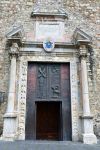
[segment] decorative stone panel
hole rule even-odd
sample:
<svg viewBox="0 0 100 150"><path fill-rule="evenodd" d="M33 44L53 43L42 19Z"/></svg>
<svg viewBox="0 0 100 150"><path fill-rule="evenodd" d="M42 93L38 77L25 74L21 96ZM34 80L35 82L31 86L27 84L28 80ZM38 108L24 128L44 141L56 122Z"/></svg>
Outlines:
<svg viewBox="0 0 100 150"><path fill-rule="evenodd" d="M18 139L24 139L25 137L25 120L26 116L25 118L26 110L26 93L27 95L26 91L27 92L26 88L27 90L26 84L27 86L27 61L21 60L19 61L21 61L20 64L20 69L19 78L20 76L19 83L18 98L18 113L19 111L18 120L18 132L17 130L18 134Z"/></svg>

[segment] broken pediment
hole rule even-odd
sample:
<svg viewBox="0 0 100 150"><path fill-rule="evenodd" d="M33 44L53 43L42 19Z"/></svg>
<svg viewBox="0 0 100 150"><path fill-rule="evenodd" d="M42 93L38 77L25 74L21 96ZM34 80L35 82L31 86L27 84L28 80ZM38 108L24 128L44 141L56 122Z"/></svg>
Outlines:
<svg viewBox="0 0 100 150"><path fill-rule="evenodd" d="M92 37L90 36L86 33L80 29L78 28L76 28L75 32L74 30L73 38L73 42L77 44L84 43L86 43L87 44L92 42Z"/></svg>

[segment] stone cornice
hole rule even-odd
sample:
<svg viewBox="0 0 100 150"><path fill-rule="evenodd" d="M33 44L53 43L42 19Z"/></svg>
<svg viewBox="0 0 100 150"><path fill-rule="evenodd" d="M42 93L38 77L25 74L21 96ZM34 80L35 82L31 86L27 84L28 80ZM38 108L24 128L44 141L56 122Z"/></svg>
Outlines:
<svg viewBox="0 0 100 150"><path fill-rule="evenodd" d="M87 40L77 40L76 45L87 45L91 43L91 41Z"/></svg>
<svg viewBox="0 0 100 150"><path fill-rule="evenodd" d="M26 41L22 41L22 47L36 47L34 46L39 47L43 47L43 42L33 41L35 42ZM61 47L64 48L62 47L68 48L66 47L76 48L76 47L75 43L69 42L55 42L55 47Z"/></svg>
<svg viewBox="0 0 100 150"><path fill-rule="evenodd" d="M67 18L68 20L68 16L67 13L55 13L47 12L49 13L43 12L32 12L31 15L31 17L34 17L32 18L40 16L38 17L49 17L47 16L52 17L57 17L65 19Z"/></svg>

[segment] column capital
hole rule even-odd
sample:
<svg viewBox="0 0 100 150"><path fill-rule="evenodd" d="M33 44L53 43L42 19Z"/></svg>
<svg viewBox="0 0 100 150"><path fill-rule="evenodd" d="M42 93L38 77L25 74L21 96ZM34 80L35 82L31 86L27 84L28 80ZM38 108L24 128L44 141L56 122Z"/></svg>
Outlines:
<svg viewBox="0 0 100 150"><path fill-rule="evenodd" d="M79 55L81 59L86 59L87 55L87 49L85 45L81 45L79 48Z"/></svg>
<svg viewBox="0 0 100 150"><path fill-rule="evenodd" d="M9 53L11 58L14 57L18 57L19 55L19 47L17 43L13 43L10 49L10 52Z"/></svg>

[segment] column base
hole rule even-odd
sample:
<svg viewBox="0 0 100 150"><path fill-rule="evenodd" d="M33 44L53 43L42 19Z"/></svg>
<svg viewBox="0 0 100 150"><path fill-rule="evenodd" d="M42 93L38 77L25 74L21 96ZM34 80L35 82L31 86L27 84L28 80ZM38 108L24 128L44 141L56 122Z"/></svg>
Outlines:
<svg viewBox="0 0 100 150"><path fill-rule="evenodd" d="M86 144L96 144L97 142L97 138L94 133L93 128L93 116L89 115L91 116L85 116L87 115L81 117L82 121L82 130L81 141Z"/></svg>
<svg viewBox="0 0 100 150"><path fill-rule="evenodd" d="M14 113L6 113L4 116L4 122L3 133L2 140L8 141L12 141L16 139L16 130L17 132L16 128L17 130L16 121L17 115L14 111Z"/></svg>
<svg viewBox="0 0 100 150"><path fill-rule="evenodd" d="M81 141L85 144L97 144L97 139L95 135L93 134L82 134L82 135L81 139L82 137Z"/></svg>
<svg viewBox="0 0 100 150"><path fill-rule="evenodd" d="M15 134L10 134L8 135L6 134L2 136L1 139L1 140L6 141L15 141L17 139Z"/></svg>

